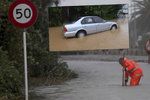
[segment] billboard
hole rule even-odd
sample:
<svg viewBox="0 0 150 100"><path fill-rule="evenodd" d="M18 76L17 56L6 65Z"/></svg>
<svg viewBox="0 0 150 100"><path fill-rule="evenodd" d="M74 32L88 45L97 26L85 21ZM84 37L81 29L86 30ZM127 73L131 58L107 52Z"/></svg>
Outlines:
<svg viewBox="0 0 150 100"><path fill-rule="evenodd" d="M123 4L119 3L119 4L115 3L107 4L108 2L104 4L100 3L95 4L85 2L86 0L83 2L79 4L79 1L73 1L77 3L73 3L67 4L64 1L62 4L62 0L61 0L60 4L56 6L52 5L48 8L49 14L49 50L52 51L72 51L89 50L110 49L124 49L129 48L129 39L128 18L128 4Z"/></svg>
<svg viewBox="0 0 150 100"><path fill-rule="evenodd" d="M73 0L58 0L58 1L58 3L59 1L58 6L72 6L87 5L107 5L122 4L130 4L131 0L77 0L79 1ZM55 6L55 5L56 4L52 5ZM57 1L57 0L54 0L56 1Z"/></svg>

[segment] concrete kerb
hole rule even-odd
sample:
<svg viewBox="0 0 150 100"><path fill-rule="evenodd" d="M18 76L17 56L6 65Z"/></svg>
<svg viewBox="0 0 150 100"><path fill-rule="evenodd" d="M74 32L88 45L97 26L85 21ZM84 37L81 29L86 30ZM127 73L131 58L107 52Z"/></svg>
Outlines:
<svg viewBox="0 0 150 100"><path fill-rule="evenodd" d="M61 59L64 60L79 60L94 61L118 61L118 59L122 56L120 55L61 55ZM145 64L148 60L148 56L135 56L127 55L125 56L131 59L133 59L138 62L145 62Z"/></svg>

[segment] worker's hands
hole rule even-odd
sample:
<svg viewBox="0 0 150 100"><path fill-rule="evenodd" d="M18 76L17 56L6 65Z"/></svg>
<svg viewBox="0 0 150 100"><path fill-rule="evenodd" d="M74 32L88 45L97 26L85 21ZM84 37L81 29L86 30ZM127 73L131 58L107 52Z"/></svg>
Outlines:
<svg viewBox="0 0 150 100"><path fill-rule="evenodd" d="M125 73L127 71L126 68L123 67L122 69Z"/></svg>
<svg viewBox="0 0 150 100"><path fill-rule="evenodd" d="M128 79L126 79L125 82L126 84L128 81Z"/></svg>
<svg viewBox="0 0 150 100"><path fill-rule="evenodd" d="M127 86L128 80L128 78L125 78L125 86Z"/></svg>

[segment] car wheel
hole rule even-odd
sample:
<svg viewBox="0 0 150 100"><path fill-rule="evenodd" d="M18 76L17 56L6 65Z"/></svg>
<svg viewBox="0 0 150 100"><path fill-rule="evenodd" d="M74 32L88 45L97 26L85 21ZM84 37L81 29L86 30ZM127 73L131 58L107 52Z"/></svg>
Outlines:
<svg viewBox="0 0 150 100"><path fill-rule="evenodd" d="M116 30L117 28L117 26L116 25L112 25L111 29L109 30Z"/></svg>
<svg viewBox="0 0 150 100"><path fill-rule="evenodd" d="M77 38L81 38L85 36L86 34L86 32L84 31L79 31L76 36Z"/></svg>

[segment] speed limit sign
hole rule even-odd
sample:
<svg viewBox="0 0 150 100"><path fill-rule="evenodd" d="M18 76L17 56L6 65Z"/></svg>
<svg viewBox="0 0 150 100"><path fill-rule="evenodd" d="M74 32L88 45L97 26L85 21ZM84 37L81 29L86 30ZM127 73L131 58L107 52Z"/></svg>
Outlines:
<svg viewBox="0 0 150 100"><path fill-rule="evenodd" d="M34 24L37 18L37 10L33 3L31 1L27 0L17 0L11 4L9 8L9 19L13 25L14 24L16 27L25 28L26 28Z"/></svg>
<svg viewBox="0 0 150 100"><path fill-rule="evenodd" d="M13 25L14 24L17 27L22 28L26 28L34 24L37 18L37 10L33 3L31 1L27 0L17 0L11 4L9 8L9 19ZM28 76L27 61L27 54L26 39L26 30L24 30L23 35L23 39L24 55L24 69L25 73L24 71L25 75L25 100L28 100Z"/></svg>

